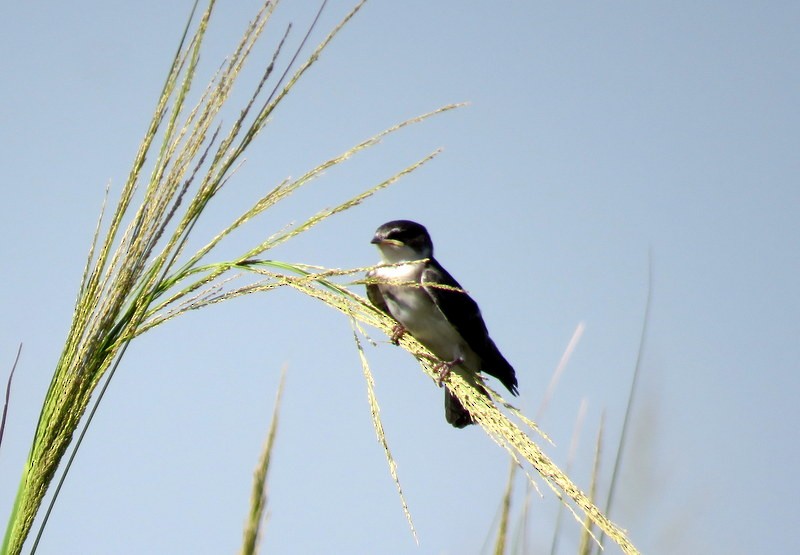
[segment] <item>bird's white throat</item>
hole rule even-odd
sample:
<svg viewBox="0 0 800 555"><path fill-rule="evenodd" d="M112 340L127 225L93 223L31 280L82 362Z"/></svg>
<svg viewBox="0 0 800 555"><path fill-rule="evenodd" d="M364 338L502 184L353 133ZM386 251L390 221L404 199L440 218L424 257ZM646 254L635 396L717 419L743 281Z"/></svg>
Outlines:
<svg viewBox="0 0 800 555"><path fill-rule="evenodd" d="M415 261L427 258L430 258L431 254L427 252L421 252L405 245L400 246L391 244L379 244L378 247L382 261L385 263L395 264L394 263Z"/></svg>

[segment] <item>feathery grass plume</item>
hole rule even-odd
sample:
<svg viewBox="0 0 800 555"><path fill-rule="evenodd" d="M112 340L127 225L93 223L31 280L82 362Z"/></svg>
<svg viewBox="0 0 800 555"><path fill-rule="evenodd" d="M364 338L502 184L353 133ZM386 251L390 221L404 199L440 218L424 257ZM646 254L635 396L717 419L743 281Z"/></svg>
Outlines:
<svg viewBox="0 0 800 555"><path fill-rule="evenodd" d="M409 524L411 531L416 543L419 544L418 538L397 473L397 466L392 455L387 442L384 430L380 417L380 412L374 388L374 380L365 355L357 332L358 324L354 319L351 319L354 337L367 386L368 398L373 425L375 429L378 440L383 448L389 467L391 475L395 483L401 502L404 514Z"/></svg>
<svg viewBox="0 0 800 555"><path fill-rule="evenodd" d="M241 295L293 284L288 276L270 275L266 281L229 290L231 281L257 270L251 260L327 218L351 207L435 157L436 152L335 208L322 210L292 230L281 231L229 262L209 262L209 253L227 235L319 176L324 170L341 163L398 130L456 106L452 105L395 125L309 171L298 179L281 182L195 253L182 260L183 253L197 221L240 164L242 154L265 127L272 112L350 19L359 11L365 0L358 2L290 76L292 64L311 33L310 29L268 97L264 98L264 85L270 80L287 35L287 30L246 105L227 132L217 119L256 41L261 36L278 2L266 1L245 30L236 50L217 71L195 106L188 109L188 95L196 76L200 51L216 1L210 0L193 30L190 16L145 135L103 236L104 209L95 231L66 342L45 397L28 459L25 463L0 554L20 554L45 495L94 394L98 404L129 343L139 335L184 312ZM154 159L149 177L144 175L146 159ZM136 207L133 200L139 190L142 202ZM85 418L88 426L94 410ZM279 262L271 267L282 269Z"/></svg>
<svg viewBox="0 0 800 555"><path fill-rule="evenodd" d="M509 451L528 461L544 479L547 484L558 497L563 499L562 492L601 529L627 553L639 553L622 530L610 521L594 504L544 453L538 445L493 405L490 400L481 395L459 374L455 374L455 379L451 379L450 388L468 409L474 418L493 439ZM566 504L569 510L573 510L572 505Z"/></svg>
<svg viewBox="0 0 800 555"><path fill-rule="evenodd" d="M516 462L527 461L544 479L548 486L573 514L578 522L582 522L574 507L564 499L568 499L628 554L639 553L623 530L609 520L590 498L577 487L564 472L560 470L527 434L498 409L497 405L510 406L502 397L484 384L479 376L463 372L459 367L454 367L445 385L453 392L491 439L506 450ZM379 329L390 336L395 324L393 320L371 305L368 300L331 280L336 277L371 270L381 265L347 270L329 270L313 273L297 264L294 270L299 276L279 275L271 276L281 282L323 302L362 323ZM435 382L439 376L435 368L437 361L434 355L408 333L399 339L400 345L418 359L425 373ZM272 261L253 261L252 265L270 265ZM368 280L360 279L349 284L364 284Z"/></svg>
<svg viewBox="0 0 800 555"><path fill-rule="evenodd" d="M282 370L276 396L270 428L254 475L250 509L244 533L243 545L240 551L240 555L257 555L262 523L267 501L267 483L266 479L271 459L273 446L277 432L279 414L282 395L285 383L286 366Z"/></svg>
<svg viewBox="0 0 800 555"><path fill-rule="evenodd" d="M446 385L470 412L475 420L497 444L504 448L516 460L524 459L543 477L548 486L565 504L579 522L580 518L573 507L563 499L565 495L626 553L639 553L623 531L609 520L595 505L544 453L532 439L497 408L496 404L508 406L507 402L495 392L481 383L480 388L490 393L491 399L478 390L478 376L464 373L455 367ZM286 284L322 301L350 317L377 328L391 335L395 322L371 305L368 300L333 282L329 278L373 269L377 266L367 268L328 271L315 274L298 267L299 277L281 276ZM439 373L435 371L436 359L427 349L407 333L400 339L399 344L419 360L424 371L435 381ZM364 283L363 279L353 283Z"/></svg>

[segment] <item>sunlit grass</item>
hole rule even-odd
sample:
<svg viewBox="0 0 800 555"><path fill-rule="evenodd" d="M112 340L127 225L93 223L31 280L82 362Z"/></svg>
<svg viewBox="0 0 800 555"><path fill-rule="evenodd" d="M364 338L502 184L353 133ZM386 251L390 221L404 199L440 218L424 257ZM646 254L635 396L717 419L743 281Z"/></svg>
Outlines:
<svg viewBox="0 0 800 555"><path fill-rule="evenodd" d="M3 553L19 553L50 485L88 407L104 378L109 380L131 340L180 314L226 299L285 285L285 278L275 275L255 284L232 287L232 283L243 274L258 276L263 267L251 263L253 258L307 230L324 219L352 207L434 157L435 152L334 208L322 210L297 226L260 240L234 260L219 262L210 259L218 243L246 223L320 176L324 171L377 144L385 136L455 106L449 106L395 125L313 168L300 177L278 184L192 255L184 252L197 221L229 180L246 149L266 127L271 113L363 4L359 3L284 81L273 76L283 39L237 119L225 130L218 117L245 62L277 5L267 1L245 30L238 46L206 87L199 102L191 108L186 103L195 78L201 48L215 3L211 0L192 31L190 19L166 79L154 113L115 208L98 220L65 345L49 386L3 542ZM145 160L152 160L152 169L145 175ZM271 94L264 85L273 81ZM134 203L138 191L141 201Z"/></svg>
<svg viewBox="0 0 800 555"><path fill-rule="evenodd" d="M605 499L604 513L608 516L617 490L617 481L625 451L627 431L631 424L635 395L640 374L652 298L652 258L648 255L648 271L647 292L636 362L628 394L620 437L614 453L614 461L609 489ZM527 530L528 499L531 489L536 485L529 481L527 490L528 494L520 518L520 533L521 539L509 552L507 547L508 523L516 466L512 464L510 475L502 498L500 522L497 529L494 553L498 555L505 553L526 553L525 537ZM577 551L580 555L587 555L602 552L606 531L587 511L581 524L579 547ZM537 413L537 420L543 415L555 391L555 387L585 328L581 322L576 329L550 380ZM604 446L605 420L605 412L601 416L595 445L588 497L589 503L596 503L598 486L601 476L602 451ZM570 445L565 468L570 471L574 462L587 406L585 398L580 407ZM558 551L564 509L572 510L570 506L565 503L560 505L555 521L550 551L551 555L555 555ZM628 547L615 540L626 553ZM595 533L596 526L600 527L601 533L599 537ZM576 520L579 515L571 511ZM512 454L512 462L517 460Z"/></svg>
<svg viewBox="0 0 800 555"><path fill-rule="evenodd" d="M245 151L267 127L270 115L364 3L358 3L295 70L291 60L283 77L274 75L288 30L236 120L226 129L219 121L220 112L256 42L266 28L277 3L266 2L245 31L238 46L206 87L198 103L190 107L187 102L195 80L201 48L215 3L211 0L194 27L189 22L161 92L153 117L113 210L103 214L97 226L78 293L72 323L46 395L3 542L2 554L19 554L60 465L64 469L54 493L55 498L76 450L64 461L70 445L80 445L79 423L88 424L129 344L140 335L184 313L238 297L288 287L342 312L353 324L366 382L373 423L410 524L412 515L405 501L380 417L368 363L359 346L366 325L390 334L395 323L352 289L365 283L359 276L371 268L328 269L266 258L266 252L321 222L356 205L433 159L439 151L430 153L333 208L325 208L299 224L251 241L252 247L227 260L213 259L218 244L245 224L321 176L324 171L379 143L386 136L459 105L449 105L392 126L314 167L299 178L283 180L193 253L186 252L197 222L232 177ZM456 395L491 439L507 451L517 463L535 469L559 498L571 500L570 511L581 511L627 553L637 552L628 539L541 450L526 430L539 433L534 423L485 384L476 389L478 377L454 371L445 385ZM422 345L406 333L399 344L418 359L424 372L436 380L435 360ZM263 498L256 494L250 522L262 520ZM246 533L245 549L255 549L259 529L256 525ZM263 478L257 478L255 489L263 493ZM265 479L269 454L260 468ZM146 176L146 160L153 164Z"/></svg>
<svg viewBox="0 0 800 555"><path fill-rule="evenodd" d="M245 527L242 547L239 555L256 555L258 551L262 528L264 523L267 500L267 475L272 457L275 440L277 433L282 393L285 384L286 368L282 372L276 395L275 405L269 430L258 464L254 473L250 507Z"/></svg>

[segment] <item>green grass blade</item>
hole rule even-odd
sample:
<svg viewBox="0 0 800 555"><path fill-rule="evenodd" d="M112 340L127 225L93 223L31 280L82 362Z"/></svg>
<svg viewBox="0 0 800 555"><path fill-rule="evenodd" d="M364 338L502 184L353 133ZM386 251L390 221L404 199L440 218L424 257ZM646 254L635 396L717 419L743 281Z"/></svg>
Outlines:
<svg viewBox="0 0 800 555"><path fill-rule="evenodd" d="M243 542L240 555L257 555L258 548L267 500L267 475L272 457L272 453L277 432L281 400L285 384L286 370L285 366L282 370L275 401L272 418L267 438L254 474L251 496L250 509L245 527Z"/></svg>

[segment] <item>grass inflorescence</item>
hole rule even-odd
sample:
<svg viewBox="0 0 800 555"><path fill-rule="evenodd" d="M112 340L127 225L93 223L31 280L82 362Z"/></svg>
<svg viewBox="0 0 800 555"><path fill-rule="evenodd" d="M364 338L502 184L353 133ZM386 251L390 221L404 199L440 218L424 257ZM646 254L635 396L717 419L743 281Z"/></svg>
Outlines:
<svg viewBox="0 0 800 555"><path fill-rule="evenodd" d="M219 121L220 113L254 45L267 26L278 2L267 1L247 26L237 47L206 86L197 105L188 106L189 93L196 78L201 48L216 3L211 0L194 26L190 17L162 89L155 110L114 209L108 215L105 202L88 255L68 335L47 392L4 537L2 554L20 553L48 489L92 400L99 401L103 390L97 388L109 379L132 339L181 314L222 300L285 285L295 277L267 276L260 282L237 287L231 285L243 274L253 275L264 270L251 262L253 258L307 230L326 218L357 204L434 157L435 152L336 207L322 210L297 226L260 241L235 259L221 262L211 260L212 251L224 237L320 176L324 171L379 143L384 136L456 106L447 106L393 126L313 168L299 178L282 181L192 255L184 252L197 221L230 179L248 146L267 127L270 115L351 18L359 11L365 1L358 3L296 69L292 67L311 30L280 77L275 70L288 29L238 117L226 130ZM152 160L152 169L145 173L146 160Z"/></svg>
<svg viewBox="0 0 800 555"><path fill-rule="evenodd" d="M332 168L401 129L459 106L452 104L394 125L315 167L298 178L281 181L192 254L185 252L199 219L230 180L250 145L267 127L271 114L365 2L361 0L327 35L302 63L294 64L311 32L311 28L282 72L276 70L289 30L283 33L273 57L235 121L226 129L218 117L257 40L267 27L278 2L266 1L244 32L238 45L206 86L199 101L190 107L187 100L196 80L199 57L216 1L210 0L195 24L189 19L145 135L114 209L107 215L105 205L90 248L66 341L44 400L29 455L25 463L0 555L20 553L60 465L63 471L54 499L87 426L129 344L137 337L182 314L237 297L288 286L344 313L353 323L365 375L373 422L400 494L406 516L412 523L380 419L372 378L359 341L367 325L390 334L395 323L351 289L365 281L351 278L371 268L327 269L269 259L266 252L325 220L354 206L431 160L439 153L434 151L335 207L322 209L296 226L283 229L227 261L212 259L220 241ZM627 553L637 552L627 538L549 459L525 430L538 431L532 422L474 376L453 371L446 384L489 436L518 462L534 468L559 497L567 498ZM269 458L265 458L260 467L244 550L254 549L263 512L263 488ZM418 359L423 370L435 381L438 376L432 354L407 333L399 344ZM497 407L505 407L515 421ZM148 159L153 167L145 173Z"/></svg>

